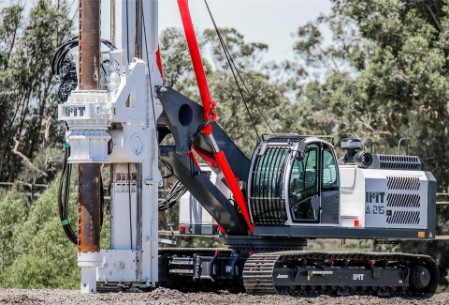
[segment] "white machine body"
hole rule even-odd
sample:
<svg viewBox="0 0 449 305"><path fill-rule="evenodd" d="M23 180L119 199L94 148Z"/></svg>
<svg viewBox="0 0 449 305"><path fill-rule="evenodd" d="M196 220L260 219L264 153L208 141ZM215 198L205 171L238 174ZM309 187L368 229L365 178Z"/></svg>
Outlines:
<svg viewBox="0 0 449 305"><path fill-rule="evenodd" d="M180 234L203 235L210 235L219 233L217 223L215 220L190 192L186 192L180 199L179 208L179 230ZM223 180L214 173L207 165L201 163L200 167L202 172L208 172L210 179L221 192L228 198L232 198L232 194L226 185L221 181Z"/></svg>
<svg viewBox="0 0 449 305"><path fill-rule="evenodd" d="M377 228L428 229L428 207L427 203L428 195L428 191L429 173L421 171L379 170L381 169L365 169L352 165L340 165L340 226L346 227Z"/></svg>

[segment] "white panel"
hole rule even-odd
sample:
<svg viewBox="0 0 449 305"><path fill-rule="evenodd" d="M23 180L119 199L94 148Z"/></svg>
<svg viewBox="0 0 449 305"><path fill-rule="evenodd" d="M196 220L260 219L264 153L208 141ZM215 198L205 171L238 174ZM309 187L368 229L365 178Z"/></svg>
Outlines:
<svg viewBox="0 0 449 305"><path fill-rule="evenodd" d="M112 202L111 203L111 248L117 250L131 249L131 227L132 229L132 248L136 250L137 238L137 222L136 218L137 198L137 192L131 192L131 216L132 226L130 226L130 208L128 188L128 184L122 183L114 183L111 190L112 194L111 195ZM135 183L132 188L135 189Z"/></svg>
<svg viewBox="0 0 449 305"><path fill-rule="evenodd" d="M427 229L427 193L428 183L425 173L420 171L377 170L362 170L366 180L365 198L366 204L365 208L366 222L366 227L379 228L400 228Z"/></svg>
<svg viewBox="0 0 449 305"><path fill-rule="evenodd" d="M142 280L136 277L136 251L126 250L103 250L99 253L103 258L102 265L97 268L97 281L106 282L129 282L140 281Z"/></svg>
<svg viewBox="0 0 449 305"><path fill-rule="evenodd" d="M365 181L358 168L354 166L350 166L340 165L340 220L339 222L341 226L350 227L354 227L354 221L358 220L360 227L363 227L365 223L364 207Z"/></svg>
<svg viewBox="0 0 449 305"><path fill-rule="evenodd" d="M369 169L363 169L352 166L341 165L340 170L341 184L340 225L346 227L354 227L354 221L358 219L359 227L376 228L427 229L428 206L427 199L428 183L427 178L424 172L420 171L383 170Z"/></svg>

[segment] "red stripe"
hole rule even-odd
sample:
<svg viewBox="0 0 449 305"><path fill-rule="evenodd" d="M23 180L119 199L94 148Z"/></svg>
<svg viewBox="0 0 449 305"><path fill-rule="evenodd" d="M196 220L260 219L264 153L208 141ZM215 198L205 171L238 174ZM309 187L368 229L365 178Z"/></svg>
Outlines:
<svg viewBox="0 0 449 305"><path fill-rule="evenodd" d="M234 198L240 210L251 233L254 231L254 226L251 224L247 206L245 199L241 191L233 173L226 159L224 152L222 150L215 154L215 158L217 161L225 177L229 187L234 196Z"/></svg>
<svg viewBox="0 0 449 305"><path fill-rule="evenodd" d="M188 155L190 158L195 164L198 168L199 169L201 170L200 166L196 157L193 151L189 151L188 154ZM218 227L221 233L224 234L225 232L224 228L214 219L217 224ZM214 161L216 164L215 160Z"/></svg>
<svg viewBox="0 0 449 305"><path fill-rule="evenodd" d="M186 38L190 53L204 110L203 117L207 123L214 122L216 118L215 106L215 102L212 100L207 81L197 41L194 30L188 5L188 0L178 0L178 4ZM253 225L251 224L247 206L245 199L239 187L236 179L228 163L223 151L220 150L213 155L215 159L224 175L230 189L251 233L253 233ZM202 129L203 134L211 135L212 131L212 125L208 124Z"/></svg>
<svg viewBox="0 0 449 305"><path fill-rule="evenodd" d="M163 72L162 63L160 52L160 49L158 45L158 48L155 54L156 54L156 62L160 72L162 79L164 80Z"/></svg>

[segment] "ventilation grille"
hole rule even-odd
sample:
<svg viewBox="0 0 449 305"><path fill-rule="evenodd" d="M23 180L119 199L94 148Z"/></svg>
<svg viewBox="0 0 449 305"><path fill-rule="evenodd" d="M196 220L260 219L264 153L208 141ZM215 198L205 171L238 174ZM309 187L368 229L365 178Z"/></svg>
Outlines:
<svg viewBox="0 0 449 305"><path fill-rule="evenodd" d="M398 177L388 176L387 179L387 188L390 190L412 190L416 191L419 190L420 185L420 181L418 177Z"/></svg>
<svg viewBox="0 0 449 305"><path fill-rule="evenodd" d="M421 164L420 160L417 156L397 155L387 155L373 154L373 164L370 168L390 170L421 170Z"/></svg>
<svg viewBox="0 0 449 305"><path fill-rule="evenodd" d="M394 211L392 215L393 216L387 216L387 223L390 224L397 224L414 225L418 225L420 222L420 212L418 211Z"/></svg>
<svg viewBox="0 0 449 305"><path fill-rule="evenodd" d="M420 206L420 199L421 201L420 195L416 194L388 194L387 197L387 207L393 207L414 208L419 208Z"/></svg>

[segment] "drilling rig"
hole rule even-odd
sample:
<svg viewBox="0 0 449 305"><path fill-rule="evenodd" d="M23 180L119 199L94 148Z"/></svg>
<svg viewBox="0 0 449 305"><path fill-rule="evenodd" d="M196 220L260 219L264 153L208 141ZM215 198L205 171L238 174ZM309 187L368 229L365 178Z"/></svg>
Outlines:
<svg viewBox="0 0 449 305"><path fill-rule="evenodd" d="M331 292L339 294L368 293L387 295L395 293L428 295L434 293L438 284L438 270L432 258L426 255L394 253L324 252L304 250L309 238L371 239L390 240L405 239L428 240L435 237L436 180L430 172L422 171L419 158L415 156L373 154L362 149L362 141L357 138L348 138L341 143L347 154L338 161L332 139L291 133L264 135L256 145L252 158L247 158L217 123L216 105L210 94L189 11L187 0L177 0L201 98L201 105L164 85L158 43L158 1L111 0L112 42L100 39L100 1L79 0L79 36L62 45L55 53L53 68L61 80L58 119L66 123L66 157L60 191L60 215L65 232L78 247L78 264L81 269L81 293L93 293L99 288L137 288L195 286L234 287L256 294L308 292ZM158 249L158 189L162 182L158 163L163 163L214 219L227 249ZM110 165L110 249L100 249L100 230L103 217L101 164ZM71 167L78 166L79 200L79 223L78 234L71 228L67 215L67 190ZM201 157L222 181L218 188L200 166L196 156ZM78 46L78 57L74 62L66 59L68 51ZM174 146L160 145L167 136L173 136ZM101 44L108 50L101 51Z"/></svg>

